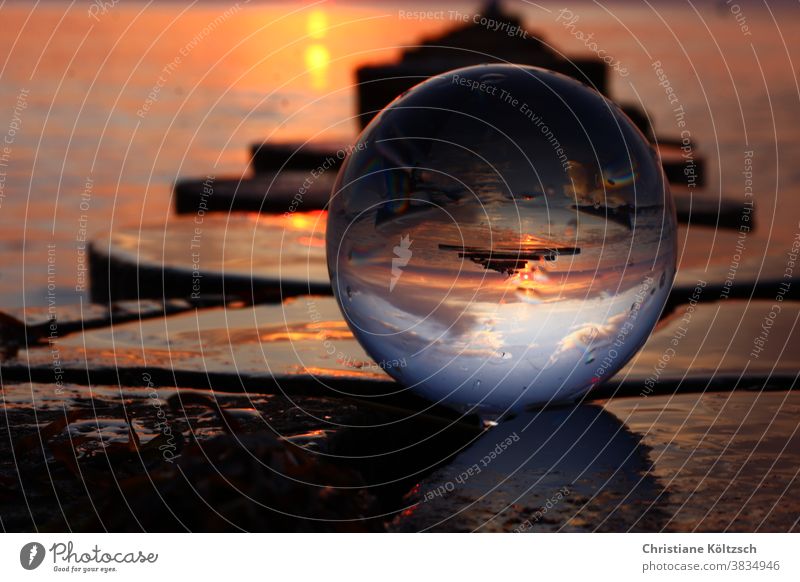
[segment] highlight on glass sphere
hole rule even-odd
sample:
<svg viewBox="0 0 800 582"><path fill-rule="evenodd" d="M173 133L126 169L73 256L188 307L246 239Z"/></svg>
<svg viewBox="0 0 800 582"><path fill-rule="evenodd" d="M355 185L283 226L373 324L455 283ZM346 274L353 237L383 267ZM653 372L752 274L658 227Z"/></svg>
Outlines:
<svg viewBox="0 0 800 582"><path fill-rule="evenodd" d="M482 65L452 71L425 81L393 101L367 127L340 171L330 201L327 229L327 259L335 296L351 329L363 348L382 366L402 385L431 401L461 410L497 414L521 408L573 401L614 374L640 349L657 321L674 279L676 228L673 204L655 150L619 108L594 90L566 76L538 68L513 65Z"/></svg>

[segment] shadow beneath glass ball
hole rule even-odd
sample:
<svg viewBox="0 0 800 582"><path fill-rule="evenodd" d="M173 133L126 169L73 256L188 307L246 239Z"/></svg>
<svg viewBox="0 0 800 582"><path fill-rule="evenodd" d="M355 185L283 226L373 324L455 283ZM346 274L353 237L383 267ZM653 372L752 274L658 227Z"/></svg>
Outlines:
<svg viewBox="0 0 800 582"><path fill-rule="evenodd" d="M462 415L448 408L432 405L406 392L402 396L386 397L360 402L356 412L349 419L349 427L335 432L325 448L325 452L335 464L357 470L362 476L365 487L377 500L378 510L386 521L408 507L407 495L427 476L481 439L486 429L478 415Z"/></svg>
<svg viewBox="0 0 800 582"><path fill-rule="evenodd" d="M662 486L649 472L648 447L613 415L596 405L581 405L526 412L502 422L488 431L449 463L441 467L420 482L407 497L408 507L396 517L390 528L396 531L596 531L658 531L664 527L667 517L661 508L666 500Z"/></svg>

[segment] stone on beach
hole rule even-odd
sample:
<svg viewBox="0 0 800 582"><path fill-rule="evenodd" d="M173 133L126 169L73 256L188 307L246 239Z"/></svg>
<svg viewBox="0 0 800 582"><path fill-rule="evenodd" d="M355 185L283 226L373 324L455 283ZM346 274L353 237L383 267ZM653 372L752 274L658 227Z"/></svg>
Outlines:
<svg viewBox="0 0 800 582"><path fill-rule="evenodd" d="M307 171L288 170L242 177L220 177L201 179L186 179L178 181L174 188L174 206L177 214L202 214L215 211L219 212L242 211L282 213L325 209L336 177L335 168L319 173L312 168Z"/></svg>
<svg viewBox="0 0 800 582"><path fill-rule="evenodd" d="M690 187L699 189L705 185L707 173L705 159L694 153L694 146L691 142L687 145L689 157L679 144L669 140L663 140L654 144L658 151L667 180L672 185Z"/></svg>
<svg viewBox="0 0 800 582"><path fill-rule="evenodd" d="M193 311L161 319L131 322L61 337L48 346L32 346L2 363L3 377L47 381L53 379L54 349L65 381L100 383L119 382L129 386L140 386L150 381L165 385L185 386L234 392L279 393L336 396L373 396L404 393L376 363L372 362L352 336L333 299L309 296L291 300L279 305L265 305L252 308L217 308Z"/></svg>
<svg viewBox="0 0 800 582"><path fill-rule="evenodd" d="M251 302L275 301L287 296L312 293L329 293L329 281L324 253L325 214L319 213L297 213L287 215L205 215L201 218L189 216L171 220L164 224L119 229L92 242L90 250L91 293L93 301L151 298L197 298L214 295Z"/></svg>
<svg viewBox="0 0 800 582"><path fill-rule="evenodd" d="M149 300L140 300L120 301L109 304L86 303L19 308L6 308L0 311L0 358L5 359L15 357L21 347L39 344L74 332L137 320L141 320L175 314L192 308L192 304L184 299L168 299L163 301Z"/></svg>
<svg viewBox="0 0 800 582"><path fill-rule="evenodd" d="M0 326L4 325L3 321L8 322L14 321L27 342L33 342L50 335L61 335L92 328L105 327L115 324L170 315L191 309L192 305L188 301L181 299L170 299L166 301L146 300L136 300L120 301L109 304L86 303L10 309L6 308L0 311L0 316L7 316L0 321Z"/></svg>
<svg viewBox="0 0 800 582"><path fill-rule="evenodd" d="M159 319L135 322L68 335L47 346L33 346L2 362L2 374L9 379L44 381L53 379L53 349L57 354L64 381L102 383L121 381L129 385L142 385L144 375L164 385L178 385L236 392L281 393L366 398L395 397L400 400L409 394L385 373L385 368L413 366L415 361L374 363L361 348L343 320L335 300L330 297L298 297L279 305L198 310ZM798 341L794 323L800 315L800 303L784 301L766 339L759 339L764 321L772 321L773 301L734 301L680 306L660 325L634 359L613 378L590 393L590 397L639 396L660 393L746 389L793 389L800 356L785 348ZM598 367L598 381L604 379L603 362L587 360L586 365ZM762 348L757 357L751 355L757 346Z"/></svg>
<svg viewBox="0 0 800 582"><path fill-rule="evenodd" d="M656 393L750 390L790 390L795 388L797 373L800 368L800 353L791 348L800 342L800 330L797 325L800 314L800 302L727 300L714 303L681 305L660 324L639 353L613 378L595 392L593 396L646 396ZM603 362L592 362L600 371Z"/></svg>
<svg viewBox="0 0 800 582"><path fill-rule="evenodd" d="M770 299L776 297L780 291L782 299L800 299L800 281L794 276L786 277L786 258L782 256L768 255L737 260L734 264L730 259L710 262L708 266L686 266L678 270L670 297L670 305L674 306L692 301L698 282L703 282L702 292L696 300L703 302L710 302L722 299Z"/></svg>
<svg viewBox="0 0 800 582"><path fill-rule="evenodd" d="M743 201L737 201L733 196L728 194L716 195L710 190L693 189L677 186L670 186L671 192L676 208L676 212L679 223L691 226L705 226L720 229L736 230L742 225ZM748 226L753 229L755 221L754 215L750 214Z"/></svg>
<svg viewBox="0 0 800 582"><path fill-rule="evenodd" d="M324 166L330 166L334 173L345 157L339 152L346 152L346 144L319 141L297 142L280 142L275 140L252 144L251 149L251 167L256 174L261 174L289 170L301 170L308 171Z"/></svg>
<svg viewBox="0 0 800 582"><path fill-rule="evenodd" d="M231 215L205 215L199 223L196 217L184 216L160 225L121 228L106 236L95 239L90 248L91 285L92 299L98 303L110 300L152 298L156 299L218 297L223 304L225 298L253 303L279 300L283 297L305 294L331 294L324 244L327 214L320 212L292 212L288 216L261 214ZM725 283L730 261L723 257L709 261L705 255L709 242L720 237L709 231L695 228L687 230L693 234L688 255L682 259L670 301L671 305L687 301L698 278L707 281L717 294L703 293L702 301L716 300ZM782 258L770 255L765 259L746 259L725 294L733 297L768 298L774 296L777 284L783 280ZM791 285L791 297L796 297L798 285ZM741 207L736 206L737 220L741 218ZM680 242L685 240L685 231L679 235ZM703 237L693 236L702 231Z"/></svg>

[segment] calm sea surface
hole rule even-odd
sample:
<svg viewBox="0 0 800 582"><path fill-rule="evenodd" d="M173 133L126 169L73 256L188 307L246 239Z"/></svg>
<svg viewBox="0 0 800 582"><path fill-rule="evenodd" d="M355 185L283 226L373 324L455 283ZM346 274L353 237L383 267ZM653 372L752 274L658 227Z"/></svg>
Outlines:
<svg viewBox="0 0 800 582"><path fill-rule="evenodd" d="M284 3L146 3L126 1L93 4L60 2L4 4L0 11L5 33L0 36L0 173L0 306L42 305L47 303L48 268L59 304L75 303L82 293L85 238L125 226L166 221L170 215L171 184L179 177L244 173L249 143L266 137L304 139L312 136L352 140L356 134L353 71L358 64L394 59L405 46L453 26L455 14L470 15L476 4L442 3L443 19L410 20L401 11L432 9L429 3L288 2ZM796 63L800 63L800 10L796 5L740 3L739 21L723 3L573 5L570 27L560 5L509 2L507 7L523 15L528 27L564 53L587 55L601 49L627 70L627 77L612 72L612 94L619 101L641 101L653 117L660 135L677 136L685 128L711 163L710 195L744 199L745 152L751 150L758 228L748 239L744 259L784 253L797 230L800 217L800 136ZM727 263L735 251L735 234L692 228L682 234L705 246L689 245L683 264ZM680 129L665 89L668 83L684 110L686 127ZM652 64L659 60L668 80L659 79Z"/></svg>

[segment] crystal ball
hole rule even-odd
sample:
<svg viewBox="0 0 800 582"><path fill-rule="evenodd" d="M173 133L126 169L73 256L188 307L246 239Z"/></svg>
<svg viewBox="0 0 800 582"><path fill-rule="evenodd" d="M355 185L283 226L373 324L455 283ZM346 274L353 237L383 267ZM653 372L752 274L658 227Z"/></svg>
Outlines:
<svg viewBox="0 0 800 582"><path fill-rule="evenodd" d="M676 267L676 218L673 204L656 151L626 115L611 101L589 87L566 76L538 68L513 65L482 65L455 70L429 79L392 101L365 129L340 170L330 200L326 237L327 260L335 297L352 332L368 354L403 386L431 401L461 410L491 414L576 400L621 369L646 341L666 302Z"/></svg>

